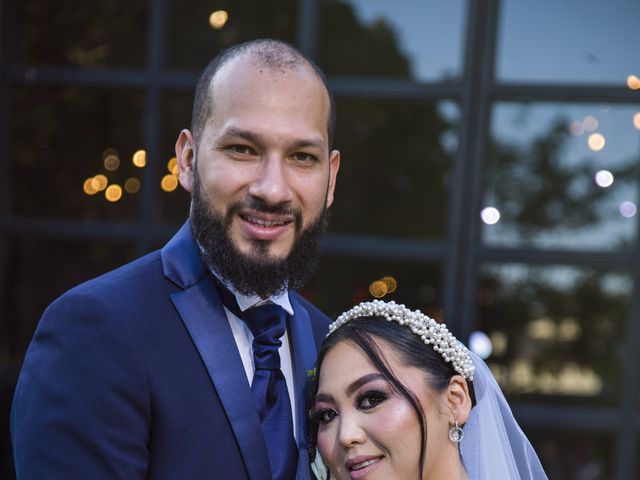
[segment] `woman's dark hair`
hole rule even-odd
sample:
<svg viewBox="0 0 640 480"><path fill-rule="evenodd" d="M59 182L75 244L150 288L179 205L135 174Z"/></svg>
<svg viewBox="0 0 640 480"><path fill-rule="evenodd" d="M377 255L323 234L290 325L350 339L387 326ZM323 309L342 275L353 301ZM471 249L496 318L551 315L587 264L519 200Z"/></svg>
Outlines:
<svg viewBox="0 0 640 480"><path fill-rule="evenodd" d="M449 363L444 361L441 355L434 350L431 345L427 345L407 327L380 317L359 317L348 322L340 327L325 339L321 345L316 364L315 381L312 400L317 393L321 367L326 354L341 341L350 341L359 347L367 356L376 368L389 383L394 391L411 405L418 419L421 433L421 445L419 461L419 478L422 478L426 448L426 418L422 407L416 395L400 381L391 369L385 354L375 339L382 339L393 347L394 353L403 364L420 369L425 373L425 379L429 387L439 393L446 389L452 377L458 374ZM472 383L468 381L469 391L472 402L475 405L475 397ZM317 438L318 424L314 423L311 427L314 438Z"/></svg>

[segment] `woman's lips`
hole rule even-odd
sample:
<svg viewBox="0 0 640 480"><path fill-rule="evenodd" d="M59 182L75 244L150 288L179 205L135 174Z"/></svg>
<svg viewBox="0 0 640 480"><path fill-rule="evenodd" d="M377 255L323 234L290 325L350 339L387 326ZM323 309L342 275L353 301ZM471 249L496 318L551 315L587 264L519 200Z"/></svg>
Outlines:
<svg viewBox="0 0 640 480"><path fill-rule="evenodd" d="M356 457L347 461L345 465L350 475L351 479L359 479L363 478L378 467L383 457L379 456L375 457L373 456L361 457Z"/></svg>

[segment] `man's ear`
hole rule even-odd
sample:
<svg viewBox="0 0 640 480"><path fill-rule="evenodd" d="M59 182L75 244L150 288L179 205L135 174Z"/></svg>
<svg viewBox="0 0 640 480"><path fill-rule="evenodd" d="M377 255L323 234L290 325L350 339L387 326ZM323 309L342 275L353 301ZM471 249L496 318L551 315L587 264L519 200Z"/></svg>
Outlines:
<svg viewBox="0 0 640 480"><path fill-rule="evenodd" d="M446 393L446 402L452 416L449 423L453 424L456 420L459 425L463 425L468 420L472 406L471 398L467 381L460 375L454 375L450 380Z"/></svg>
<svg viewBox="0 0 640 480"><path fill-rule="evenodd" d="M175 145L176 156L179 172L179 182L186 191L192 192L193 187L195 163L195 146L192 134L188 129L183 129L180 133Z"/></svg>
<svg viewBox="0 0 640 480"><path fill-rule="evenodd" d="M334 193L336 182L337 175L340 165L340 152L337 150L332 150L330 154L329 161L329 166L330 170L329 175L329 182L327 194L326 208L328 208L332 205L334 198Z"/></svg>

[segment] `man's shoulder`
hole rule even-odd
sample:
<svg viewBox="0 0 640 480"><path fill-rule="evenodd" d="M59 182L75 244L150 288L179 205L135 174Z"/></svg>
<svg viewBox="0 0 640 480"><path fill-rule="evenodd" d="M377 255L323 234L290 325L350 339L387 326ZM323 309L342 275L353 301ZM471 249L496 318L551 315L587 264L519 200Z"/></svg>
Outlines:
<svg viewBox="0 0 640 480"><path fill-rule="evenodd" d="M323 327L327 327L331 323L331 319L322 311L299 293L295 291L290 291L290 293L300 305L304 309L307 311L311 320L314 324L319 324Z"/></svg>
<svg viewBox="0 0 640 480"><path fill-rule="evenodd" d="M78 292L97 289L103 291L113 289L119 290L124 288L128 288L133 283L137 284L139 288L145 286L138 283L144 279L150 280L150 278L163 276L162 271L162 264L159 249L101 275L80 284L69 291L70 292L78 291Z"/></svg>
<svg viewBox="0 0 640 480"><path fill-rule="evenodd" d="M85 303L108 305L121 304L133 295L141 299L148 298L149 291L157 290L163 283L171 284L164 279L159 249L108 272L80 284L65 292L50 305L48 309L55 308L61 304L72 302L82 299L90 301Z"/></svg>
<svg viewBox="0 0 640 480"><path fill-rule="evenodd" d="M305 309L309 316L311 329L312 329L314 340L317 348L319 348L320 344L326 335L328 330L328 327L332 320L308 300L298 293L290 290L291 295L300 306L301 308Z"/></svg>

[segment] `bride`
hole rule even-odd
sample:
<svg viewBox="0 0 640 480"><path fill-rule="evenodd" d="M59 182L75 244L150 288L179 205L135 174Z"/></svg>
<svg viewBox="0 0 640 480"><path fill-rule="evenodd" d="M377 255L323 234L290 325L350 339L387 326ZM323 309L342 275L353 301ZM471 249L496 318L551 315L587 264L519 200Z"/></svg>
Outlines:
<svg viewBox="0 0 640 480"><path fill-rule="evenodd" d="M535 452L513 417L504 397L487 366L451 335L445 327L418 311L411 311L402 305L376 300L361 304L342 314L333 324L320 350L317 365L312 429L316 432L317 449L324 463L317 459L311 467L318 478L355 479L506 480L543 480L547 478Z"/></svg>

